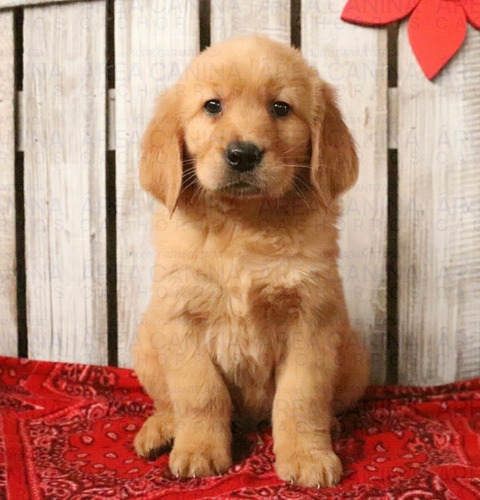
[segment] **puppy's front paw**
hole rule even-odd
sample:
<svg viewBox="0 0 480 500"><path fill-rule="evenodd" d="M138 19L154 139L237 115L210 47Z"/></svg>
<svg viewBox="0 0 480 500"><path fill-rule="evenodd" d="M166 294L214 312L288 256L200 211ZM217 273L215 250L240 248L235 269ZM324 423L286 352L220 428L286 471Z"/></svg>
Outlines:
<svg viewBox="0 0 480 500"><path fill-rule="evenodd" d="M175 444L170 455L169 464L170 469L173 474L178 477L202 477L223 474L231 465L231 457L228 447L218 446L214 443L206 443L198 444L197 442L197 446L189 445L179 445Z"/></svg>
<svg viewBox="0 0 480 500"><path fill-rule="evenodd" d="M342 467L339 457L331 450L310 450L299 450L298 452L288 455L277 453L276 464L277 475L283 480L310 487L330 487L334 486L340 481L342 473Z"/></svg>
<svg viewBox="0 0 480 500"><path fill-rule="evenodd" d="M161 416L153 413L144 423L134 440L134 447L137 454L142 457L149 458L154 458L161 454L162 449L166 448L170 443L173 437L173 431L172 427L168 421L168 419L162 420Z"/></svg>

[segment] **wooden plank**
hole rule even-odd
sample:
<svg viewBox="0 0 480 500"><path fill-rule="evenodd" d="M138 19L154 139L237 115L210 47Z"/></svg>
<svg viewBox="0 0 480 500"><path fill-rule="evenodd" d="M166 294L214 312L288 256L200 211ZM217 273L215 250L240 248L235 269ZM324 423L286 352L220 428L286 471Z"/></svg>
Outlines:
<svg viewBox="0 0 480 500"><path fill-rule="evenodd" d="M386 271L387 185L387 31L356 26L340 21L340 13L345 3L341 0L325 2L310 2L306 0L302 4L302 53L319 71L322 78L332 84L337 90L339 104L356 140L360 163L360 172L357 184L344 198L344 215L339 224L341 231L341 254L340 265L352 324L360 331L369 342L372 360L372 382L384 383L386 372Z"/></svg>
<svg viewBox="0 0 480 500"><path fill-rule="evenodd" d="M424 76L409 47L406 23L400 30L399 45L399 172L399 379L402 384L437 384L480 375L480 168L480 134L478 123L480 112L480 95L477 90L480 77L480 33L469 26L466 40L459 52L432 82Z"/></svg>
<svg viewBox="0 0 480 500"><path fill-rule="evenodd" d="M347 298L353 322L365 335L369 334L374 368L373 381L380 382L385 380L386 311L386 197L387 183L386 157L387 153L386 122L386 33L378 30L367 30L342 23L339 18L342 7L342 1L333 1L324 6L318 3L304 2L302 6L302 51L309 61L319 68L323 77L338 87L341 82L339 95L342 106L346 111L346 117L357 139L362 167L360 178L356 189L350 193L346 201L347 213L342 222L342 266L346 287ZM279 2L262 2L263 9L271 15L251 15L255 8L254 2L244 2L239 9L232 10L232 4L227 1L212 0L212 43L226 38L253 32L263 32L283 42L290 41L289 5ZM264 21L268 16L269 22Z"/></svg>
<svg viewBox="0 0 480 500"><path fill-rule="evenodd" d="M106 266L105 215L105 159L106 141L105 38L106 10L104 0L25 9L24 18L24 62L25 140L25 196L27 301L29 356L33 358L103 364L107 362Z"/></svg>
<svg viewBox="0 0 480 500"><path fill-rule="evenodd" d="M41 4L45 4L45 5L49 4L58 3L71 2L76 0L0 0L0 9L4 9L16 7L26 7Z"/></svg>
<svg viewBox="0 0 480 500"><path fill-rule="evenodd" d="M16 261L15 210L15 140L14 105L15 88L14 75L14 21L12 12L0 13L0 178L0 354L11 356L17 355Z"/></svg>
<svg viewBox="0 0 480 500"><path fill-rule="evenodd" d="M253 0L238 2L233 2L230 0L211 0L211 32L212 44L233 37L260 32L269 36L274 39L286 43L290 42L290 0L268 0L260 2Z"/></svg>
<svg viewBox="0 0 480 500"><path fill-rule="evenodd" d="M148 303L153 276L154 252L152 241L151 219L153 203L151 197L141 190L138 179L138 155L141 136L152 113L156 98L160 94L177 79L182 71L199 50L198 13L198 2L180 2L167 8L162 0L117 0L115 5L116 115L116 168L117 190L117 268L118 290L118 359L121 366L131 366L131 347L141 315Z"/></svg>

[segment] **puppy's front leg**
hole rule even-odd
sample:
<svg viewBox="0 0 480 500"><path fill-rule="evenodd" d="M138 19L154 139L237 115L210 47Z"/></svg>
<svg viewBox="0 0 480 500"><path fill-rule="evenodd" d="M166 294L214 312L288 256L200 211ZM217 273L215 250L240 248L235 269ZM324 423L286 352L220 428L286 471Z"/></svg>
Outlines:
<svg viewBox="0 0 480 500"><path fill-rule="evenodd" d="M335 358L336 348L329 340L329 332L322 331L312 332L307 323L292 325L287 343L287 351L284 359L279 368L277 379L277 386L272 413L274 446L277 473L280 478L306 486L333 486L339 482L342 472L341 462L332 449L330 429L333 422L331 406L335 384Z"/></svg>
<svg viewBox="0 0 480 500"><path fill-rule="evenodd" d="M231 466L231 433L230 429L231 409L231 402L227 388L212 362L206 354L198 350L186 357L181 356L179 360L170 359L166 375L168 385L175 417L175 436L174 445L170 455L169 464L171 470L174 475L184 477L208 476L225 472Z"/></svg>

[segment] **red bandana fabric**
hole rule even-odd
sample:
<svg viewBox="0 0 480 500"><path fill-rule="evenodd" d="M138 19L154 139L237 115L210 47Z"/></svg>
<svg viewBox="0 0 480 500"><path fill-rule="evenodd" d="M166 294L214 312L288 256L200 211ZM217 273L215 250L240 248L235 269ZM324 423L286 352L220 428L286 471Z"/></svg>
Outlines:
<svg viewBox="0 0 480 500"><path fill-rule="evenodd" d="M206 478L176 479L169 472L167 454L152 462L137 457L133 449L133 438L152 408L151 400L145 395L132 371L118 368L42 362L0 357L0 499L154 499L238 499L242 498L309 499L453 499L472 500L480 498L480 379L436 387L417 388L393 387L372 387L356 410L340 418L341 429L333 443L344 467L343 479L337 487L317 490L288 484L278 479L275 472L271 433L269 429L247 436L248 451L224 476Z"/></svg>

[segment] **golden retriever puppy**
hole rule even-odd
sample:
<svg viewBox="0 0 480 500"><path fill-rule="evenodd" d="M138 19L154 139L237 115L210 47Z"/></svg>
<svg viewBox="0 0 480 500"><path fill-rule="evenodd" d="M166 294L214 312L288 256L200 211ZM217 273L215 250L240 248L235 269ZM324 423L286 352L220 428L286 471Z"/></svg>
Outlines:
<svg viewBox="0 0 480 500"><path fill-rule="evenodd" d="M296 50L259 35L224 42L201 53L179 79L160 99L143 140L140 173L141 185L159 201L153 221L157 257L150 303L143 317L133 351L136 374L155 404L155 413L148 418L133 442L139 455L149 456L173 441L168 464L173 474L183 477L223 474L231 465L231 419L254 423L271 418L278 477L306 486L332 486L341 479L342 464L332 449L330 432L335 413L349 408L361 396L369 378L368 356L356 332L351 329L337 266L337 197L356 182L358 167L354 144L336 105L333 92Z"/></svg>

